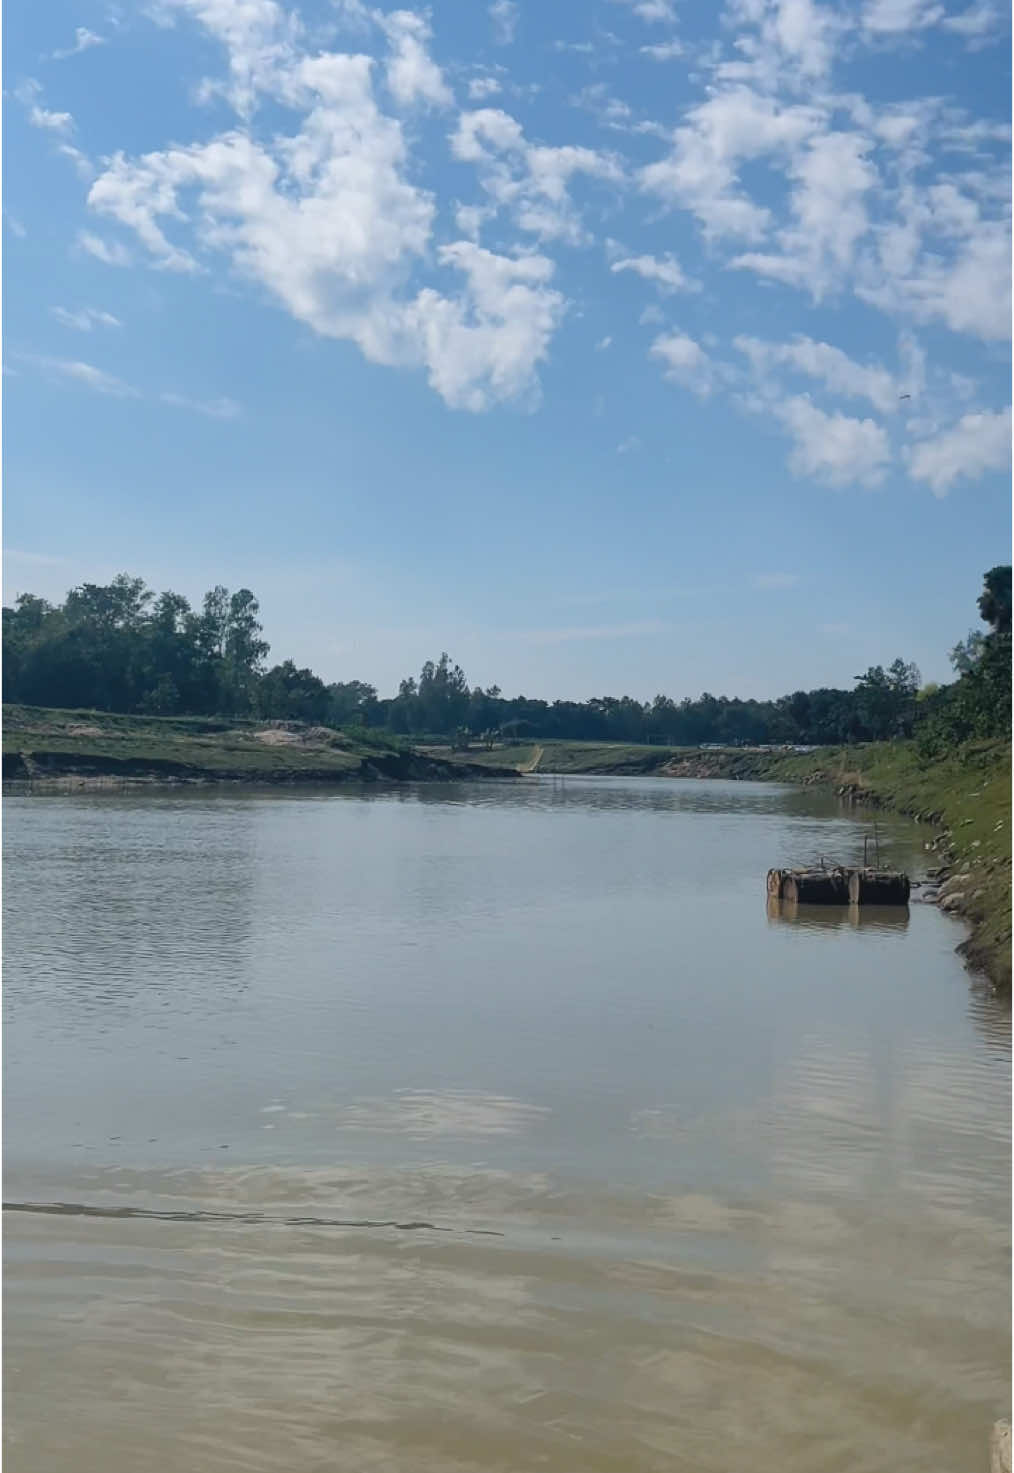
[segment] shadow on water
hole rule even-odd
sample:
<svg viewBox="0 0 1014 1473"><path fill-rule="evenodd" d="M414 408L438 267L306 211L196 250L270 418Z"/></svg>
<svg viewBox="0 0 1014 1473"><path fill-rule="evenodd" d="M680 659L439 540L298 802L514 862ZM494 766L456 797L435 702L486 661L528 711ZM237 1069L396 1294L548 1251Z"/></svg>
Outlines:
<svg viewBox="0 0 1014 1473"><path fill-rule="evenodd" d="M804 929L828 929L841 928L896 931L906 931L910 922L909 907L801 904L793 901L769 898L767 902L768 923L796 925Z"/></svg>

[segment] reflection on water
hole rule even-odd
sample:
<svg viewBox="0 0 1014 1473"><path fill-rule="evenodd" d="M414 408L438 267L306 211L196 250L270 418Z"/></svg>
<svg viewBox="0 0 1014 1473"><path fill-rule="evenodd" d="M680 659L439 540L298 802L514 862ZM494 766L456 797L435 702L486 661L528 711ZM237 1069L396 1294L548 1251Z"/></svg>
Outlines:
<svg viewBox="0 0 1014 1473"><path fill-rule="evenodd" d="M391 1099L356 1100L338 1111L335 1118L339 1129L380 1131L404 1134L416 1140L438 1136L477 1137L521 1134L550 1112L545 1108L509 1098L486 1095L476 1092L398 1090Z"/></svg>
<svg viewBox="0 0 1014 1473"><path fill-rule="evenodd" d="M1010 1011L966 978L953 952L962 928L934 908L760 907L771 865L861 858L864 823L813 793L752 784L540 779L516 783L331 794L196 794L8 799L5 840L6 1460L13 1473L297 1469L438 1473L550 1467L560 1473L660 1470L962 1470L983 1465L989 1425L1009 1405ZM879 836L901 868L918 868L921 836L888 817Z"/></svg>
<svg viewBox="0 0 1014 1473"><path fill-rule="evenodd" d="M787 922L805 928L813 928L849 926L853 929L907 930L909 925L909 908L889 906L829 905L809 904L767 897L767 914L770 922Z"/></svg>

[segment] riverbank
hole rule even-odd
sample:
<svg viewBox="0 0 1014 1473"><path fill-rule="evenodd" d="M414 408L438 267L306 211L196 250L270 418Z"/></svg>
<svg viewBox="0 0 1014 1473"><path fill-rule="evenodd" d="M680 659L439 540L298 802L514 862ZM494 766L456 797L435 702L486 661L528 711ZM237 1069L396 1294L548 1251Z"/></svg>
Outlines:
<svg viewBox="0 0 1014 1473"><path fill-rule="evenodd" d="M695 749L550 740L462 754L443 748L416 749L392 735L371 731L346 732L294 722L276 723L190 717L143 717L11 705L3 707L3 780L26 781L39 788L96 789L151 785L213 783L299 785L372 782L443 781L538 774L648 776L776 781L827 786L849 803L889 808L933 826L927 870L939 884L937 903L968 921L971 933L959 949L971 968L987 976L996 990L1009 993L1011 985L1011 746L1002 742L968 744L943 759L924 760L911 741L795 752L743 748Z"/></svg>
<svg viewBox="0 0 1014 1473"><path fill-rule="evenodd" d="M966 920L971 935L957 948L970 968L986 976L997 990L1009 994L1011 985L1011 743L994 741L964 744L943 759L923 759L913 742L874 744L857 748L825 749L808 754L774 755L765 763L764 778L829 785L847 802L892 809L933 827L926 846L933 856L927 870L939 884L937 904Z"/></svg>
<svg viewBox="0 0 1014 1473"><path fill-rule="evenodd" d="M385 733L347 732L293 722L277 723L186 717L147 717L7 705L3 709L3 779L52 788L79 789L158 784L255 783L308 785L361 782L453 781L465 778L517 775L513 765L482 764L421 753Z"/></svg>
<svg viewBox="0 0 1014 1473"><path fill-rule="evenodd" d="M986 976L997 992L1011 992L1011 745L1007 742L969 743L942 759L923 759L913 742L885 743L797 752L746 748L682 749L618 744L548 741L473 755L475 762L508 760L521 771L563 775L655 775L676 778L777 781L828 787L849 803L890 809L932 826L932 837L927 838L927 872L937 884L936 903L967 920L971 933L958 949L971 969Z"/></svg>

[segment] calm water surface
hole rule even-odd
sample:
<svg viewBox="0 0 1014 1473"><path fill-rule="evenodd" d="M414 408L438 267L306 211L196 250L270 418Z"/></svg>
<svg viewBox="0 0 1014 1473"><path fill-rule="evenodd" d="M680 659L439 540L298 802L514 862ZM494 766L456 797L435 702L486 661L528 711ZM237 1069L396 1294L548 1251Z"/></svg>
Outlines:
<svg viewBox="0 0 1014 1473"><path fill-rule="evenodd" d="M518 783L318 795L15 796L5 802L5 1455L10 1473L258 1470L483 1473L715 1470L959 1473L985 1466L989 1424L1009 1407L1010 1017L966 976L953 951L962 929L936 911L766 914L763 875L774 864L860 857L867 823L804 791L741 783L545 778ZM919 869L924 836L899 821L880 828L892 862Z"/></svg>

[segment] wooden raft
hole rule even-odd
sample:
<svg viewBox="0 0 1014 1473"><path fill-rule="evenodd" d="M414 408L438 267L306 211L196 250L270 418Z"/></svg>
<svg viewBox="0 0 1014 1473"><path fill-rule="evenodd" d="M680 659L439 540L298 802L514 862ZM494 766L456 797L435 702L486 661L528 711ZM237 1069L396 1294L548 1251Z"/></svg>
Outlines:
<svg viewBox="0 0 1014 1473"><path fill-rule="evenodd" d="M832 905L866 904L900 906L908 905L910 890L909 878L905 873L867 868L851 869L835 867L807 869L770 869L767 876L767 894L773 898L807 904Z"/></svg>

